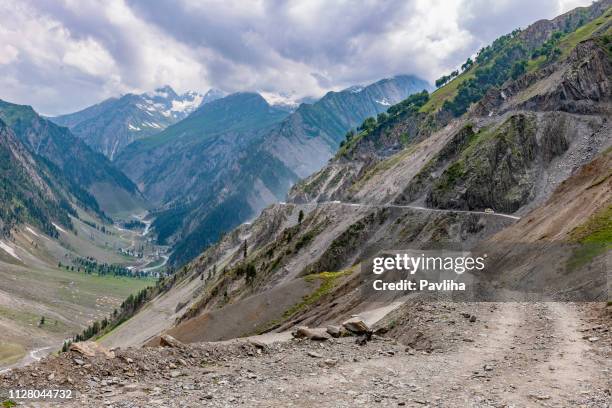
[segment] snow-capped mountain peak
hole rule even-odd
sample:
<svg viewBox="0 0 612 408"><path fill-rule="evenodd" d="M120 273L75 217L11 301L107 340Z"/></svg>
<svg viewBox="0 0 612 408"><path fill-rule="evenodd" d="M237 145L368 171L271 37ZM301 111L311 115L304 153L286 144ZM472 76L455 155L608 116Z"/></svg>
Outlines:
<svg viewBox="0 0 612 408"><path fill-rule="evenodd" d="M112 160L129 144L136 140L156 134L173 124L185 118L205 102L206 96L194 91L189 91L179 95L172 87L166 85L149 92L123 95L119 98L111 98L101 103L72 114L54 118L57 123L70 127L75 134L80 137L96 150L104 154ZM209 99L219 94L219 90L209 95Z"/></svg>
<svg viewBox="0 0 612 408"><path fill-rule="evenodd" d="M188 91L179 95L169 86L168 85L156 89L152 92L148 92L140 95L142 103L135 105L152 117L158 114L166 118L171 118L177 121L183 119L200 106L206 96L194 91ZM140 127L136 124L132 124L136 127ZM162 124L158 124L165 128Z"/></svg>

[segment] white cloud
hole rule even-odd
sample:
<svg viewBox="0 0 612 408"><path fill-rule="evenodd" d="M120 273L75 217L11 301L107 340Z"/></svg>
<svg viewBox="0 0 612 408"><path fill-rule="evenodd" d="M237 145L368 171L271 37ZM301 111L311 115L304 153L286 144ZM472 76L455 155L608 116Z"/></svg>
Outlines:
<svg viewBox="0 0 612 408"><path fill-rule="evenodd" d="M19 53L18 49L10 44L5 44L0 46L0 64L8 64L16 60L19 54Z"/></svg>
<svg viewBox="0 0 612 408"><path fill-rule="evenodd" d="M83 41L75 41L67 43L67 48L62 60L63 63L70 65L88 74L98 76L109 76L115 74L116 70L115 61L106 49L103 48L99 43L89 38Z"/></svg>
<svg viewBox="0 0 612 408"><path fill-rule="evenodd" d="M216 1L160 0L153 2L142 0L32 0L22 2L0 0L0 98L33 105L42 112L53 114L72 111L97 102L104 98L127 92L143 92L168 83L178 91L193 90L204 92L211 87L232 91L257 91L296 98L321 95L327 91L370 82L396 74L415 74L430 80L459 65L479 48L498 36L542 18L551 18L576 6L591 4L589 0L440 0L340 1L310 0L283 2L259 0L250 2L239 0Z"/></svg>

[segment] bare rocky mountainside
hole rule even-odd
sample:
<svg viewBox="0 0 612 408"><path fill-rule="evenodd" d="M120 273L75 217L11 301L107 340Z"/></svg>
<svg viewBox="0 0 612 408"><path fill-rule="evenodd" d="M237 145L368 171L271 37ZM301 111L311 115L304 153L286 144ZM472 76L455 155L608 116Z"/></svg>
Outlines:
<svg viewBox="0 0 612 408"><path fill-rule="evenodd" d="M285 407L424 406L447 407L608 407L612 402L612 304L610 299L612 220L612 0L603 0L501 37L464 63L461 71L440 79L434 92L411 89L381 115L345 118L341 126L324 128L318 124L336 103L334 94L313 105L303 105L292 114L278 114L256 94L233 95L207 104L184 120L195 120L214 109L224 110L234 98L248 99L249 111L227 132L197 144L181 121L155 136L129 146L117 160L144 192L172 205L159 211L156 229L178 244L174 260L187 259L197 246L181 249L179 238L210 234L205 214L215 214L200 197L169 195L155 184L160 179L198 184L197 168L215 166L194 156L205 148L212 157L235 154L235 173L252 186L265 185L273 202L283 188L272 189L262 172L250 179L241 169L284 169L288 181L322 168L293 186L284 202L269 205L251 222L238 225L188 263L123 305L119 316L109 316L103 329L95 323L84 333L95 333L61 353L0 375L0 388L73 388L76 398L61 404L76 407L222 406ZM445 293L372 290L372 258L398 251L418 254L449 250L484 256L488 268L461 277L479 289L460 297ZM213 192L226 202L253 209L257 191L235 188L237 180L224 173L218 176L219 186L235 183ZM152 164L163 157L176 151L182 162L195 163L187 173L180 168L157 172ZM340 143L335 155L308 167L306 158L330 153ZM231 154L228 143L244 143L241 150ZM253 131L251 119L263 125ZM163 140L172 131L172 144ZM217 211L232 209L219 204Z"/></svg>

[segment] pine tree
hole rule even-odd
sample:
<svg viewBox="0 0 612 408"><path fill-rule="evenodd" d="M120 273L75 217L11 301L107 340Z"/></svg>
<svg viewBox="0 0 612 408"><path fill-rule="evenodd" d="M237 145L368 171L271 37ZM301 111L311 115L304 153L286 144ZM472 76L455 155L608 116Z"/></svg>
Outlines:
<svg viewBox="0 0 612 408"><path fill-rule="evenodd" d="M256 276L256 270L255 266L249 263L246 268L246 281L248 284L252 284Z"/></svg>

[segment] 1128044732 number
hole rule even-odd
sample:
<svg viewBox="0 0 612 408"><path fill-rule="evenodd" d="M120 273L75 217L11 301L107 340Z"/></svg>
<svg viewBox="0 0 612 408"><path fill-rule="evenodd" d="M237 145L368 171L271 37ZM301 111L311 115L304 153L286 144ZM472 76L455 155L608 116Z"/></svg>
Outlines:
<svg viewBox="0 0 612 408"><path fill-rule="evenodd" d="M9 389L7 393L8 398L15 400L38 400L45 399L58 400L71 399L75 396L73 390L69 389Z"/></svg>

